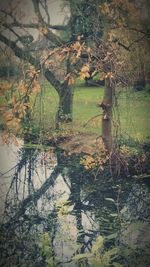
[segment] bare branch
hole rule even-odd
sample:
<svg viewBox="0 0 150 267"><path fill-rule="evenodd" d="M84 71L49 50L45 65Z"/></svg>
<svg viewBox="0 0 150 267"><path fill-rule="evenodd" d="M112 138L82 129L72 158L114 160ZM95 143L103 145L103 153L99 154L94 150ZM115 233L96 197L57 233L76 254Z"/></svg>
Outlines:
<svg viewBox="0 0 150 267"><path fill-rule="evenodd" d="M32 1L34 8L35 13L38 19L39 25L40 26L46 29L45 33L43 33L44 36L52 42L56 44L55 45L59 46L63 44L63 42L60 37L59 37L51 31L50 32L49 26L44 20L41 13L39 6L40 2L39 0L32 0Z"/></svg>
<svg viewBox="0 0 150 267"><path fill-rule="evenodd" d="M47 23L50 24L50 16L48 10L47 0L43 0L43 2L40 0L40 3L44 10L46 15L47 15Z"/></svg>
<svg viewBox="0 0 150 267"><path fill-rule="evenodd" d="M128 29L129 30L137 32L143 34L148 37L149 37L149 34L146 32L140 29L138 29L134 27L127 26L123 25L123 27Z"/></svg>
<svg viewBox="0 0 150 267"><path fill-rule="evenodd" d="M5 14L6 16L10 16L12 18L13 22L5 23L7 22L1 22L1 25L5 27L13 27L26 28L30 29L28 28L38 29L39 27L39 23L31 23L33 22L27 23L23 23L18 21L15 16L13 16L12 12L9 12L5 10L1 9L0 8L0 12ZM65 31L67 28L67 26L65 25L50 25L50 19L48 19L48 22L44 22L44 26L45 24L47 28L57 30L61 30ZM44 11L48 13L48 9L47 9ZM46 15L49 16L49 14Z"/></svg>
<svg viewBox="0 0 150 267"><path fill-rule="evenodd" d="M50 82L52 86L54 86L58 93L60 93L62 86L62 85L58 79L56 79L55 75L48 69L41 65L40 61L36 58L33 57L29 50L25 50L17 45L15 41L10 40L6 37L4 35L0 34L0 41L2 42L6 45L13 50L14 54L21 59L25 60L27 61L37 69L41 69L42 66L45 73L45 76L49 82Z"/></svg>
<svg viewBox="0 0 150 267"><path fill-rule="evenodd" d="M29 63L35 66L35 67L40 69L40 62L32 56L30 52L19 47L16 43L16 42L11 40L4 36L5 35L0 34L0 41L2 42L10 48L12 49L16 56L20 58L21 59L29 61Z"/></svg>
<svg viewBox="0 0 150 267"><path fill-rule="evenodd" d="M139 42L145 38L145 36L143 36L135 40L129 45L127 46L118 41L119 42L117 42L119 46L121 46L125 49L129 51L132 51L130 49L133 45L134 44Z"/></svg>
<svg viewBox="0 0 150 267"><path fill-rule="evenodd" d="M39 24L37 23L23 23L16 21L15 22L9 23L2 23L1 25L5 27L9 26L10 27L24 28L33 29L37 29L38 31L39 27ZM49 29L60 30L65 31L67 28L67 26L63 25L52 25L46 24L46 25Z"/></svg>
<svg viewBox="0 0 150 267"><path fill-rule="evenodd" d="M39 5L40 1L38 0L32 0L33 5L35 13L38 19L38 22L42 24L45 24L45 22L40 11Z"/></svg>
<svg viewBox="0 0 150 267"><path fill-rule="evenodd" d="M99 114L97 115L96 115L89 119L83 126L84 127L86 127L88 123L95 119L96 118L103 115L104 114Z"/></svg>

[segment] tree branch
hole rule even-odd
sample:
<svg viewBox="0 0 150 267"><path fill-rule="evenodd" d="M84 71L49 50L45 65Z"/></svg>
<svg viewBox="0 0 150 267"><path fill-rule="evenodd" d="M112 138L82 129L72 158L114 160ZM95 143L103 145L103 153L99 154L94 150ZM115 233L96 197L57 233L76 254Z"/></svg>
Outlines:
<svg viewBox="0 0 150 267"><path fill-rule="evenodd" d="M26 60L31 64L37 68L41 69L40 68L40 62L31 55L29 51L23 49L18 46L17 46L16 42L11 40L4 36L5 35L0 34L0 41L2 42L14 51L15 55L21 59Z"/></svg>
<svg viewBox="0 0 150 267"><path fill-rule="evenodd" d="M37 23L21 23L17 21L16 22L8 23L3 23L1 24L5 27L9 26L10 27L25 28L31 29L29 28L36 29L38 30L39 28L39 24ZM51 25L46 23L46 27L50 28L48 29L60 30L65 31L67 28L67 26L63 25Z"/></svg>
<svg viewBox="0 0 150 267"><path fill-rule="evenodd" d="M14 54L21 59L25 60L27 61L37 69L41 69L41 67L43 67L45 73L45 76L46 78L57 91L59 94L62 87L62 85L61 83L49 69L45 68L44 67L44 66L41 66L41 64L39 60L34 58L29 51L30 50L25 50L16 45L16 42L13 41L8 39L8 38L1 34L0 35L0 41L2 42L6 45L13 50Z"/></svg>
<svg viewBox="0 0 150 267"><path fill-rule="evenodd" d="M48 10L47 0L44 0L44 2L40 1L40 3L44 10L46 15L47 15L47 21L49 25L50 23L50 16Z"/></svg>
<svg viewBox="0 0 150 267"><path fill-rule="evenodd" d="M88 123L98 117L103 115L104 114L100 114L96 115L89 119L83 126L84 127L86 127Z"/></svg>
<svg viewBox="0 0 150 267"><path fill-rule="evenodd" d="M48 69L46 69L45 72L45 76L46 78L56 90L58 93L59 94L61 90L62 86L61 82L60 81L56 79L55 75Z"/></svg>
<svg viewBox="0 0 150 267"><path fill-rule="evenodd" d="M118 45L122 46L123 48L129 51L132 51L130 49L133 45L133 44L137 43L145 38L145 36L143 36L135 40L130 44L127 46L123 44L118 41Z"/></svg>
<svg viewBox="0 0 150 267"><path fill-rule="evenodd" d="M13 16L12 12L9 12L5 10L0 9L0 12L4 13L6 16L10 16L11 17L13 21L11 22L1 22L1 25L4 27L13 27L26 28L30 29L28 28L38 29L39 27L39 23L35 23L29 22L31 23L24 23L20 22L16 19L17 18ZM44 22L44 26L45 24L47 28L57 30L61 30L65 31L67 29L67 25L50 25L50 19L48 19L48 22ZM43 25L43 22L42 23Z"/></svg>
<svg viewBox="0 0 150 267"><path fill-rule="evenodd" d="M53 33L53 32L49 30L49 26L44 20L41 13L39 6L40 1L38 0L32 0L32 1L34 8L35 13L38 19L39 25L39 26L44 27L42 28L46 29L45 33L43 33L44 36L52 42L56 43L54 44L60 46L61 44L62 46L63 42L60 37L59 37Z"/></svg>
<svg viewBox="0 0 150 267"><path fill-rule="evenodd" d="M123 27L128 29L132 31L133 31L146 35L148 38L149 36L150 35L146 32L140 29L134 28L136 27L132 27L125 25L127 26L123 25Z"/></svg>

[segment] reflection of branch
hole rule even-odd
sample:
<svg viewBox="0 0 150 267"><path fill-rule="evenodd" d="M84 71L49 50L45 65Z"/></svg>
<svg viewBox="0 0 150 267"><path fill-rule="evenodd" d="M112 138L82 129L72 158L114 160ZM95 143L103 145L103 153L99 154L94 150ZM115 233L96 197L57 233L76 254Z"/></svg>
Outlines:
<svg viewBox="0 0 150 267"><path fill-rule="evenodd" d="M29 28L36 29L38 30L39 28L39 24L37 23L21 23L17 21L16 22L8 23L3 23L1 24L5 27L9 26L10 27L22 28L26 28L31 29ZM46 24L49 29L60 30L61 30L65 31L67 27L63 25L52 25Z"/></svg>
<svg viewBox="0 0 150 267"><path fill-rule="evenodd" d="M71 187L68 182L65 175L61 174L63 179L67 186L68 186L69 190L71 190Z"/></svg>
<svg viewBox="0 0 150 267"><path fill-rule="evenodd" d="M0 179L3 175L4 176L8 173L15 169L17 166L17 164L11 168L7 171L3 173L0 173Z"/></svg>
<svg viewBox="0 0 150 267"><path fill-rule="evenodd" d="M9 12L5 10L0 9L0 12L6 14L4 15L9 16L11 17L13 21L11 22L2 22L1 25L3 25L5 27L11 27L28 28L39 29L39 23L31 23L33 22L27 23L20 22L14 17L16 16L13 16L12 12ZM50 25L49 20L51 19L48 19L48 23L46 22L43 23L50 29L61 30L66 30L67 26L63 25Z"/></svg>
<svg viewBox="0 0 150 267"><path fill-rule="evenodd" d="M24 215L27 209L31 204L31 203L35 203L36 204L39 199L40 199L42 195L46 193L46 192L49 188L49 187L54 185L55 180L59 174L60 172L60 168L57 166L56 166L48 179L44 182L40 188L36 190L33 194L30 195L25 199L21 202L19 208L14 216L6 223L2 225L2 227L7 228L11 226L14 223L23 215Z"/></svg>

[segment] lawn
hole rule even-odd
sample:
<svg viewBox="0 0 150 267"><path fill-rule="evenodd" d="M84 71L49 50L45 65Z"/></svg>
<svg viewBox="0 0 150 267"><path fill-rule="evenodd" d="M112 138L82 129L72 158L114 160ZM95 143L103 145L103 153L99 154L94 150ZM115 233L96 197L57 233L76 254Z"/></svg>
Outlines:
<svg viewBox="0 0 150 267"><path fill-rule="evenodd" d="M149 136L150 128L150 94L143 91L139 92L134 92L131 90L127 90L129 91L124 91L119 94L118 105L121 124L121 131L124 135L128 136L129 135L135 138L141 139L145 139ZM103 87L85 87L77 86L74 90L73 120L73 122L68 126L73 130L83 132L95 133L99 135L101 134L101 116L91 119L101 113L101 109L97 107L97 103L102 101L103 95ZM49 128L54 127L55 117L55 113L57 108L58 102L58 97L56 91L48 84L44 84L42 93L41 97L37 97L34 110L34 123L39 126L42 125L45 129ZM117 114L115 107L114 109L114 115Z"/></svg>

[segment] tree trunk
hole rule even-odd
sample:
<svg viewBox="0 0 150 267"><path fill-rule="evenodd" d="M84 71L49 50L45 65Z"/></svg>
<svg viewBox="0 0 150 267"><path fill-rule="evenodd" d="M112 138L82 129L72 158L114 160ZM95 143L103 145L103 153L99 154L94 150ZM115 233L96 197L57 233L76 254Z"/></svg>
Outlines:
<svg viewBox="0 0 150 267"><path fill-rule="evenodd" d="M112 150L112 103L113 87L111 82L111 78L109 77L108 76L105 80L105 86L104 97L102 102L100 106L101 106L103 110L102 123L102 138L106 148L109 152Z"/></svg>
<svg viewBox="0 0 150 267"><path fill-rule="evenodd" d="M73 101L73 91L68 84L64 84L66 85L60 90L59 95L59 104L58 109L56 115L56 128L60 127L59 126L59 123L64 122L71 122L72 120Z"/></svg>

